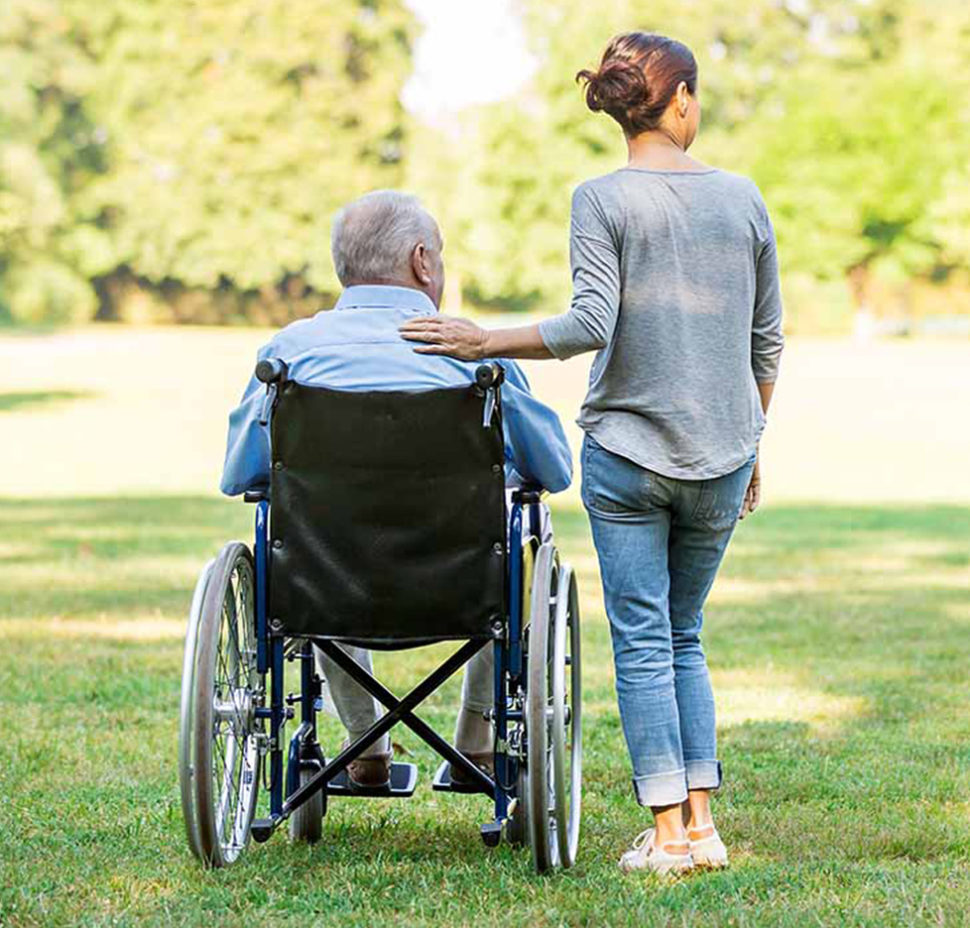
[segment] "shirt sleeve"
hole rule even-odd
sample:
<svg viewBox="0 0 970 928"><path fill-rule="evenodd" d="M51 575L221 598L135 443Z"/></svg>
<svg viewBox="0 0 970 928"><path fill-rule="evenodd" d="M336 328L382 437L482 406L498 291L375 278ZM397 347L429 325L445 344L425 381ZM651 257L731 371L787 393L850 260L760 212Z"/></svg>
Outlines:
<svg viewBox="0 0 970 928"><path fill-rule="evenodd" d="M507 465L525 481L538 484L551 492L560 492L570 485L572 478L572 455L559 418L555 412L532 395L527 379L515 361L501 360L507 375L501 389Z"/></svg>
<svg viewBox="0 0 970 928"><path fill-rule="evenodd" d="M620 259L618 246L602 206L588 187L580 186L573 194L570 235L570 257L573 291L570 309L565 313L539 323L539 332L544 344L555 357L564 359L580 353L603 348L609 343L616 325L620 303Z"/></svg>
<svg viewBox="0 0 970 928"><path fill-rule="evenodd" d="M240 404L230 413L226 455L220 488L223 493L229 496L239 495L249 490L268 486L270 479L270 433L268 425L261 425L259 420L266 397L266 386L253 376L245 389ZM266 347L258 353L258 359L264 357L267 352Z"/></svg>
<svg viewBox="0 0 970 928"><path fill-rule="evenodd" d="M762 204L763 221L765 225L765 235L756 258L756 290L751 339L751 358L754 375L757 383L773 383L777 378L780 360L784 345L784 338L782 330L782 305L776 244L773 228L766 210Z"/></svg>

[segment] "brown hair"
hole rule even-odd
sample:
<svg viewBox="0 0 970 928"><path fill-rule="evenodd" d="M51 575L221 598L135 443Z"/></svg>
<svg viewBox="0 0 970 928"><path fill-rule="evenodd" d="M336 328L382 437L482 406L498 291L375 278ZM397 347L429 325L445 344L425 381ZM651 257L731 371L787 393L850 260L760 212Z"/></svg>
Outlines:
<svg viewBox="0 0 970 928"><path fill-rule="evenodd" d="M691 50L679 41L657 34L638 32L629 32L614 37L607 46L598 71L580 70L575 79L586 83L586 103L592 112L605 111L619 123L628 137L633 137L657 126L680 83L684 82L692 96L697 90L697 63Z"/></svg>

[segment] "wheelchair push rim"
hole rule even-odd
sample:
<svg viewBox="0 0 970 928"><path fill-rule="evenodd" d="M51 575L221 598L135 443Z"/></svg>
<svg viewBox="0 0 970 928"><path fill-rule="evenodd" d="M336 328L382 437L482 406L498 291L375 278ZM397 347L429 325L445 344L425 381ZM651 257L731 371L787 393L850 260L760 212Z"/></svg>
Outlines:
<svg viewBox="0 0 970 928"><path fill-rule="evenodd" d="M533 578L528 636L527 684L525 704L525 739L526 773L524 779L525 818L534 869L541 874L559 865L559 844L556 832L552 755L551 720L551 698L553 637L550 633L559 572L554 545L546 543L537 551Z"/></svg>
<svg viewBox="0 0 970 928"><path fill-rule="evenodd" d="M189 782L182 792L189 792L198 846L197 853L206 865L222 867L234 862L247 843L257 801L261 762L260 741L262 722L256 719L255 710L262 700L262 689L256 666L255 589L252 555L244 544L234 542L225 547L209 573L200 613L191 673L189 709L183 718L191 740L191 765L180 772Z"/></svg>
<svg viewBox="0 0 970 928"><path fill-rule="evenodd" d="M553 631L551 745L553 768L553 804L560 866L569 867L575 862L579 839L581 808L582 751L580 619L576 578L571 566L563 565L559 571Z"/></svg>

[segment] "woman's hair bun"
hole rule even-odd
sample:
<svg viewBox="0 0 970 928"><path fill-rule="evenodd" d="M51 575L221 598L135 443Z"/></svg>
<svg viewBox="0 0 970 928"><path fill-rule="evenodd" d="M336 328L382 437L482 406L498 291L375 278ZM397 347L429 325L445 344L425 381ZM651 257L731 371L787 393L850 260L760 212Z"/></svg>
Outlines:
<svg viewBox="0 0 970 928"><path fill-rule="evenodd" d="M590 110L596 111L628 110L641 104L648 97L648 88L643 68L628 60L614 59L604 63L598 71L581 70L577 75L577 80L586 82L586 103Z"/></svg>
<svg viewBox="0 0 970 928"><path fill-rule="evenodd" d="M689 48L676 40L655 33L631 32L616 36L607 46L598 71L582 70L576 76L577 81L585 82L586 103L592 111L605 111L619 123L629 138L656 127L680 84L684 82L690 95L696 93L697 75L696 61Z"/></svg>

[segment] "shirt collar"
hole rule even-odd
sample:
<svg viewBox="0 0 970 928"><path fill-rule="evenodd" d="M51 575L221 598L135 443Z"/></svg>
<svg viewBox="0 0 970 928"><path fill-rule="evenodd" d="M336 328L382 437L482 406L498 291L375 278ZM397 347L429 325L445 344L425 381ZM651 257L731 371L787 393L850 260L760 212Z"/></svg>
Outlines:
<svg viewBox="0 0 970 928"><path fill-rule="evenodd" d="M433 314L437 311L433 303L425 293L416 289L406 287L379 285L356 285L345 288L334 306L335 311L354 308L380 308L397 309L424 315Z"/></svg>

